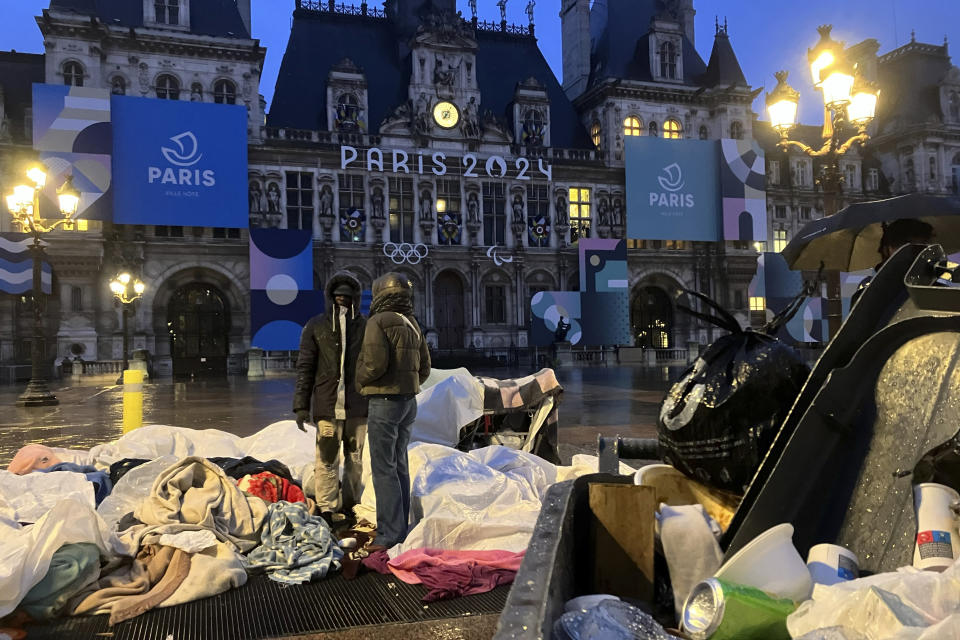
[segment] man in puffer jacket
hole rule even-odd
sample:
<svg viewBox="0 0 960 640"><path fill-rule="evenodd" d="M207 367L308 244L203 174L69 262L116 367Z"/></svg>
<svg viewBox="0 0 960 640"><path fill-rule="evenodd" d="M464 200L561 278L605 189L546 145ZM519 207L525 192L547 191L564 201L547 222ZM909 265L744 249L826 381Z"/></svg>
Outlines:
<svg viewBox="0 0 960 640"><path fill-rule="evenodd" d="M407 451L411 430L417 411L416 396L431 370L430 354L421 330L413 316L412 285L404 275L390 272L373 282L373 301L357 366L357 383L361 393L369 399L368 431L372 476L377 506L377 537L368 549L374 551L398 544L406 538L410 506L410 486Z"/></svg>
<svg viewBox="0 0 960 640"><path fill-rule="evenodd" d="M367 401L357 390L355 382L355 367L364 337L366 321L360 314L361 284L350 272L337 272L326 285L326 313L311 319L302 332L297 367L297 378L293 408L299 429L305 430L304 423L314 421L317 426L315 477L316 502L324 518L332 524L338 510L350 517L361 496L362 451L367 429ZM342 443L344 466L341 501L340 494L339 455Z"/></svg>

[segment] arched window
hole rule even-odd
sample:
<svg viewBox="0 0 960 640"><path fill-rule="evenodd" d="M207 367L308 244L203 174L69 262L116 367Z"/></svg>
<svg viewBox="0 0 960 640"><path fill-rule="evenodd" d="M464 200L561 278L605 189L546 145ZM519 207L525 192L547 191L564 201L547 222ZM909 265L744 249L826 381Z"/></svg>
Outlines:
<svg viewBox="0 0 960 640"><path fill-rule="evenodd" d="M596 148L599 149L601 145L601 126L598 121L594 121L591 125L590 130L590 136L593 143Z"/></svg>
<svg viewBox="0 0 960 640"><path fill-rule="evenodd" d="M738 121L733 121L730 126L730 138L738 140L742 140L744 135L742 123Z"/></svg>
<svg viewBox="0 0 960 640"><path fill-rule="evenodd" d="M677 73L677 61L676 63L677 54L675 45L671 42L666 42L661 45L659 50L660 58L660 76L669 79L676 79Z"/></svg>
<svg viewBox="0 0 960 640"><path fill-rule="evenodd" d="M160 24L178 25L180 15L179 8L179 0L155 0L154 5L155 10L156 22Z"/></svg>
<svg viewBox="0 0 960 640"><path fill-rule="evenodd" d="M635 116L628 116L624 121L624 136L638 136L642 135L643 125L641 120Z"/></svg>
<svg viewBox="0 0 960 640"><path fill-rule="evenodd" d="M709 137L709 133L708 128L704 125L699 126L699 140L707 140Z"/></svg>
<svg viewBox="0 0 960 640"><path fill-rule="evenodd" d="M180 100L180 84L176 77L167 74L163 74L158 77L156 81L156 96L161 99Z"/></svg>
<svg viewBox="0 0 960 640"><path fill-rule="evenodd" d="M220 104L235 104L236 100L236 88L233 82L226 80L217 80L214 85L214 102Z"/></svg>
<svg viewBox="0 0 960 640"><path fill-rule="evenodd" d="M648 128L649 130L649 135L653 137L657 137L658 135L658 127L656 122L652 121L651 121Z"/></svg>
<svg viewBox="0 0 960 640"><path fill-rule="evenodd" d="M955 91L951 91L949 98L949 110L951 119L955 122L960 122L960 95Z"/></svg>
<svg viewBox="0 0 960 640"><path fill-rule="evenodd" d="M68 61L62 66L64 85L82 87L84 82L84 70L82 65L78 62L72 61Z"/></svg>
<svg viewBox="0 0 960 640"><path fill-rule="evenodd" d="M679 139L683 137L682 134L683 131L681 123L675 119L671 118L664 122L663 129L663 137L669 139Z"/></svg>
<svg viewBox="0 0 960 640"><path fill-rule="evenodd" d="M125 79L121 76L114 76L111 80L111 93L114 95L126 95L126 83Z"/></svg>
<svg viewBox="0 0 960 640"><path fill-rule="evenodd" d="M346 92L339 95L337 99L336 128L341 131L353 131L359 128L360 112L360 106L357 98L353 93Z"/></svg>

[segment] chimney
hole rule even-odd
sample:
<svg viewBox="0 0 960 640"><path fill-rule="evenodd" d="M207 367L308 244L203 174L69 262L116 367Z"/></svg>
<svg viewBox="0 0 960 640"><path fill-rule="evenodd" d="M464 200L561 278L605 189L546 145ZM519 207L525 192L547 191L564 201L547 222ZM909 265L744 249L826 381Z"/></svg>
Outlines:
<svg viewBox="0 0 960 640"><path fill-rule="evenodd" d="M562 0L561 16L562 46L562 71L564 91L571 100L582 94L586 89L589 78L591 58L590 11L589 0Z"/></svg>
<svg viewBox="0 0 960 640"><path fill-rule="evenodd" d="M237 8L243 23L247 30L248 34L252 37L251 12L251 0L236 0Z"/></svg>

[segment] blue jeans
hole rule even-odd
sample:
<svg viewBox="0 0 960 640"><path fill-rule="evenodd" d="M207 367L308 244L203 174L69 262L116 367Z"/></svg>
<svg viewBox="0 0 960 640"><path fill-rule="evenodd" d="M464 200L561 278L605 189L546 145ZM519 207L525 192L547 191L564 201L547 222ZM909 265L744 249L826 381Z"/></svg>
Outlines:
<svg viewBox="0 0 960 640"><path fill-rule="evenodd" d="M377 537L373 543L389 547L404 541L408 527L410 507L410 484L407 451L412 425L417 415L417 404L414 396L398 395L370 396L367 423L372 475L377 507Z"/></svg>

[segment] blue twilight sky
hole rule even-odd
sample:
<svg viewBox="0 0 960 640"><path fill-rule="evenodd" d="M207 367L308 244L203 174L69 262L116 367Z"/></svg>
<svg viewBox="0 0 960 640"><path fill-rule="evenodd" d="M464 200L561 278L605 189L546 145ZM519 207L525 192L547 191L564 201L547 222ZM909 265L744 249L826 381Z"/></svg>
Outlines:
<svg viewBox="0 0 960 640"><path fill-rule="evenodd" d="M728 20L730 37L748 82L755 87L772 87L774 70L786 69L791 72L790 84L801 91L801 122L815 124L822 122L822 107L812 89L806 59L806 50L817 41L816 25L826 23L834 24L834 37L850 44L871 37L878 40L884 53L910 40L911 30L915 30L918 41L940 45L947 36L953 51L960 52L960 0L783 0L779 2L752 0L695 0L697 47L704 60L708 60L713 41L715 15ZM288 37L294 0L253 0L253 34L268 49L261 90L269 102ZM42 39L33 17L49 4L49 0L0 0L4 18L0 26L0 49L30 52L43 52ZM560 0L537 0L535 11L538 38L545 57L559 78L562 74L559 10ZM508 0L508 21L526 24L525 0ZM480 19L499 20L499 12L494 0L478 0ZM762 93L753 108L765 119ZM469 16L468 0L457 0L464 15ZM955 56L954 62L960 65L960 56Z"/></svg>

